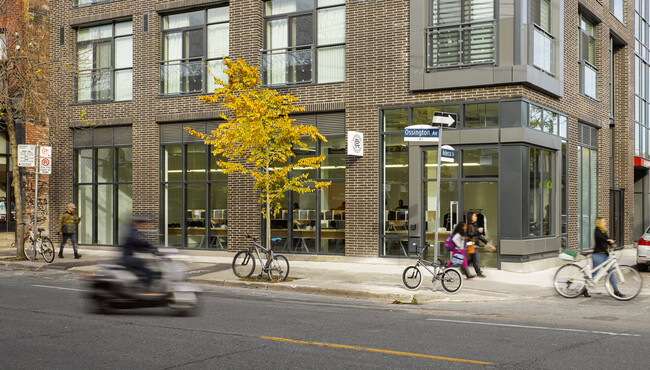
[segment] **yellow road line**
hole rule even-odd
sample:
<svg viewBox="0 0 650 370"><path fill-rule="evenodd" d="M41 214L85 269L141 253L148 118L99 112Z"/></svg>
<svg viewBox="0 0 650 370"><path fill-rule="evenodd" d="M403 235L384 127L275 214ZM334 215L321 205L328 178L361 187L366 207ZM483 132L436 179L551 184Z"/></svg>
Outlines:
<svg viewBox="0 0 650 370"><path fill-rule="evenodd" d="M495 363L463 359L446 357L413 353L378 349L362 347L328 343L312 342L275 337L262 336L259 338L269 340L292 343L299 344L304 344L328 347L361 351L391 354L396 355L414 357L434 359L447 361L467 363L483 365L497 365Z"/></svg>

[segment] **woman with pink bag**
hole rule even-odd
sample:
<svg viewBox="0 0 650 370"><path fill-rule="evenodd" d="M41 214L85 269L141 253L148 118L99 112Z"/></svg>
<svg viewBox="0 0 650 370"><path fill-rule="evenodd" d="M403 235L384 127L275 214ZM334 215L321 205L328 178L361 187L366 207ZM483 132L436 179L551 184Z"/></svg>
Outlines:
<svg viewBox="0 0 650 370"><path fill-rule="evenodd" d="M469 274L466 253L467 227L466 223L461 221L457 225L454 230L451 236L451 240L455 247L451 254L451 260L448 264L448 268L454 265L461 265L461 271L464 273L468 280L474 278L475 276Z"/></svg>

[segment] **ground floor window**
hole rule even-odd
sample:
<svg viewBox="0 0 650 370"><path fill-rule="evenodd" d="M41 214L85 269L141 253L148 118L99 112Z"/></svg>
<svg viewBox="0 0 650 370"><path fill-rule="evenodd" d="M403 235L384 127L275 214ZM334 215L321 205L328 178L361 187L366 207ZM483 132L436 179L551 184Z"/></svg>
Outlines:
<svg viewBox="0 0 650 370"><path fill-rule="evenodd" d="M272 246L273 250L300 253L337 254L345 254L345 229L346 218L345 195L346 143L344 135L344 113L329 113L314 115L303 115L295 116L297 124L316 125L321 133L326 137L327 142L314 142L307 140L308 148L303 150L296 150L297 157L309 157L317 155L324 155L325 159L318 170L297 170L291 176L298 176L307 171L309 177L319 181L331 181L331 186L317 191L304 194L293 192L287 193L281 211L271 218L271 238L280 238L279 242L274 242Z"/></svg>
<svg viewBox="0 0 650 370"><path fill-rule="evenodd" d="M554 235L554 187L553 175L555 167L554 164L555 159L554 152L538 148L532 147L529 150L529 191L528 195L529 203L528 211L529 217L529 233L530 237L545 236Z"/></svg>
<svg viewBox="0 0 650 370"><path fill-rule="evenodd" d="M578 161L577 165L578 173L578 249L588 249L592 247L595 222L598 212L598 129L584 124L579 124L579 130Z"/></svg>
<svg viewBox="0 0 650 370"><path fill-rule="evenodd" d="M84 244L114 245L120 243L126 226L131 221L132 205L132 163L131 126L123 127L105 127L76 130L73 134L74 158L74 179L75 201L78 213L83 219L79 226L78 235L79 243Z"/></svg>
<svg viewBox="0 0 650 370"><path fill-rule="evenodd" d="M217 165L217 159L212 154L209 147L200 140L190 135L182 128L189 126L200 132L208 132L217 128L218 123L214 122L187 124L166 124L160 126L161 158L161 220L163 232L163 241L165 245L192 248L227 249L228 216L227 203L227 177Z"/></svg>

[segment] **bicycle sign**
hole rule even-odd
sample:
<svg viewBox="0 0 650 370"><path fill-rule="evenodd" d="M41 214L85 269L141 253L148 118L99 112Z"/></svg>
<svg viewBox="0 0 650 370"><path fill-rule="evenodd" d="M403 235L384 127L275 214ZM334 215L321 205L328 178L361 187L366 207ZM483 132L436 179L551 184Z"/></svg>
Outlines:
<svg viewBox="0 0 650 370"><path fill-rule="evenodd" d="M51 174L52 170L52 163L50 158L40 158L39 162L40 164L39 169L39 173L42 174Z"/></svg>

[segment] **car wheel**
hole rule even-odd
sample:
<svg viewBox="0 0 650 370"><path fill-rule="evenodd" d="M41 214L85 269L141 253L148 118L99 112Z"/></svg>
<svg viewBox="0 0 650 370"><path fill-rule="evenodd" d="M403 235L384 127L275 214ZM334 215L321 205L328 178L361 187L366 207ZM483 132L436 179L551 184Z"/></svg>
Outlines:
<svg viewBox="0 0 650 370"><path fill-rule="evenodd" d="M648 270L648 264L643 263L639 263L638 265L637 263L638 270L643 272L647 272Z"/></svg>

